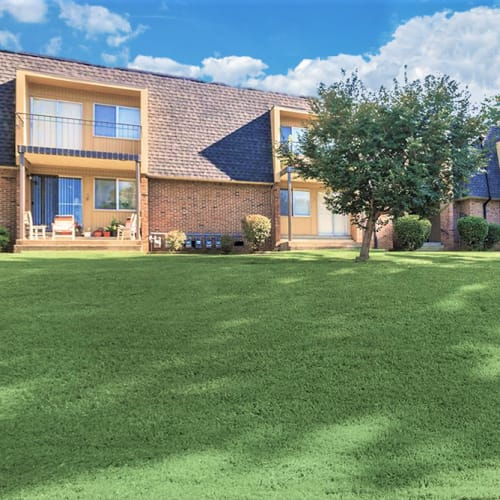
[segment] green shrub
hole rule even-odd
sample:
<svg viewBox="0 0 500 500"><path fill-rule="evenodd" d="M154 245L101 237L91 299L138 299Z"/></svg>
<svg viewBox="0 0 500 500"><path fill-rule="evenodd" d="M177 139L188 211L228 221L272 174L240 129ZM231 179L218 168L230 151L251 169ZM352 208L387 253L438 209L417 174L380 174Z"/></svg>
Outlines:
<svg viewBox="0 0 500 500"><path fill-rule="evenodd" d="M431 230L431 224L429 220L420 218L416 215L407 215L394 220L395 248L403 250L415 250L421 247L429 237Z"/></svg>
<svg viewBox="0 0 500 500"><path fill-rule="evenodd" d="M165 244L168 249L172 251L178 251L182 249L186 240L186 234L179 230L173 230L168 232L165 236Z"/></svg>
<svg viewBox="0 0 500 500"><path fill-rule="evenodd" d="M429 239L431 233L432 227L431 221L427 219L420 219L419 222L420 222L423 233L424 243Z"/></svg>
<svg viewBox="0 0 500 500"><path fill-rule="evenodd" d="M0 225L0 251L5 251L9 245L10 243L10 232L8 228Z"/></svg>
<svg viewBox="0 0 500 500"><path fill-rule="evenodd" d="M489 249L493 248L496 243L500 242L500 224L490 223L488 225L488 232L485 240L484 243L485 248Z"/></svg>
<svg viewBox="0 0 500 500"><path fill-rule="evenodd" d="M225 254L227 254L231 253L234 247L234 242L233 238L229 235L223 235L221 238L221 252Z"/></svg>
<svg viewBox="0 0 500 500"><path fill-rule="evenodd" d="M270 237L271 231L271 223L270 219L262 215L256 214L246 215L242 220L242 228L245 240L248 242L252 250L258 250L262 248L266 241Z"/></svg>
<svg viewBox="0 0 500 500"><path fill-rule="evenodd" d="M480 217L471 216L467 216L458 219L457 226L458 232L461 240L466 247L477 250L482 249L488 233L488 224L486 220Z"/></svg>

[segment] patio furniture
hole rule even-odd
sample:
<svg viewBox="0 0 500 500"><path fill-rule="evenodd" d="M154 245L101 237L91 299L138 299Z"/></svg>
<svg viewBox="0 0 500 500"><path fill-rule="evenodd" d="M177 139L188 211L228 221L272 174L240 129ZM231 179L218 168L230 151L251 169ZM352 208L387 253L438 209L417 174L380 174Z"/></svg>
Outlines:
<svg viewBox="0 0 500 500"><path fill-rule="evenodd" d="M73 241L75 238L75 221L73 215L56 215L52 224L52 239L55 239L57 237L70 237Z"/></svg>
<svg viewBox="0 0 500 500"><path fill-rule="evenodd" d="M135 240L137 236L137 214L133 213L131 216L126 219L125 225L119 225L117 229L117 238L122 240L126 238L128 239Z"/></svg>
<svg viewBox="0 0 500 500"><path fill-rule="evenodd" d="M46 239L46 231L47 225L34 225L33 222L31 211L26 211L28 212L24 212L24 225L27 230L28 228L28 238L31 240L38 240L40 235L42 239Z"/></svg>

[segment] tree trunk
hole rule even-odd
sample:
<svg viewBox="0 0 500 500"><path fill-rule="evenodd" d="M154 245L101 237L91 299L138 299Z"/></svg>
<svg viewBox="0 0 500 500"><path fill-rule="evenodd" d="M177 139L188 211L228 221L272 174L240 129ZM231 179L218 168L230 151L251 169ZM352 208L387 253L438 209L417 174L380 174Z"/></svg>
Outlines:
<svg viewBox="0 0 500 500"><path fill-rule="evenodd" d="M362 243L359 256L355 260L359 262L366 262L369 258L369 253L372 239L375 227L376 221L378 217L374 216L375 215L370 215L367 220L367 224L363 236Z"/></svg>

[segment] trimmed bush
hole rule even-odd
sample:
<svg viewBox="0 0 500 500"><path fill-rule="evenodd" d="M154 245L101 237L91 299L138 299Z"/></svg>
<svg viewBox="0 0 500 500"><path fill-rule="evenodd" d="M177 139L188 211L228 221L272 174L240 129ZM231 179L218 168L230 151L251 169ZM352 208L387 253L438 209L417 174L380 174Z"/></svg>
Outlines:
<svg viewBox="0 0 500 500"><path fill-rule="evenodd" d="M6 250L10 243L10 232L8 228L0 225L0 251L6 251Z"/></svg>
<svg viewBox="0 0 500 500"><path fill-rule="evenodd" d="M500 224L490 223L488 225L488 232L486 238L484 242L484 247L488 249L489 249L493 248L496 243L500 242Z"/></svg>
<svg viewBox="0 0 500 500"><path fill-rule="evenodd" d="M269 237L271 233L271 223L270 219L262 215L256 214L246 215L242 220L242 228L245 239L253 251L258 250L262 248Z"/></svg>
<svg viewBox="0 0 500 500"><path fill-rule="evenodd" d="M429 239L431 233L432 227L431 221L427 219L420 219L419 222L420 222L423 233L424 243Z"/></svg>
<svg viewBox="0 0 500 500"><path fill-rule="evenodd" d="M431 224L429 220L423 219L416 215L409 215L398 218L394 222L395 248L402 250L416 250L421 247L429 237L431 230Z"/></svg>
<svg viewBox="0 0 500 500"><path fill-rule="evenodd" d="M471 216L467 216L458 219L457 226L460 238L463 244L468 248L476 250L482 249L488 233L488 224L486 220L480 217Z"/></svg>
<svg viewBox="0 0 500 500"><path fill-rule="evenodd" d="M223 235L221 238L221 252L224 254L228 254L232 252L234 247L234 242L233 238L229 235Z"/></svg>
<svg viewBox="0 0 500 500"><path fill-rule="evenodd" d="M168 232L165 236L165 244L168 249L172 251L178 251L182 249L186 240L186 234L179 230L173 230Z"/></svg>

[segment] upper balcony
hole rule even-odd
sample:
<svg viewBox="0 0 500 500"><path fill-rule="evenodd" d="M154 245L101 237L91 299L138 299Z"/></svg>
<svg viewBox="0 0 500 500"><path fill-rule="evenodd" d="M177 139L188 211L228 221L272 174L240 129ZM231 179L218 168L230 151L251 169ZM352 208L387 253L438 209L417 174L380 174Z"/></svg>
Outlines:
<svg viewBox="0 0 500 500"><path fill-rule="evenodd" d="M300 146L300 139L309 123L314 117L309 110L287 108L275 106L271 111L271 119L272 139L274 151L273 158L274 181L277 182L283 181L283 163L277 149L287 150L298 155L302 153ZM293 174L294 179L298 178L297 174Z"/></svg>
<svg viewBox="0 0 500 500"><path fill-rule="evenodd" d="M148 104L147 89L124 86L119 84L69 78L65 76L18 70L16 76L16 155L23 154L30 165L46 172L67 169L75 170L89 169L136 170L138 162L142 172L147 172L148 118L147 112Z"/></svg>
<svg viewBox="0 0 500 500"><path fill-rule="evenodd" d="M16 122L19 135L18 152L85 158L138 161L141 150L141 126L133 123L121 123L114 121L100 121L41 114L16 113Z"/></svg>

